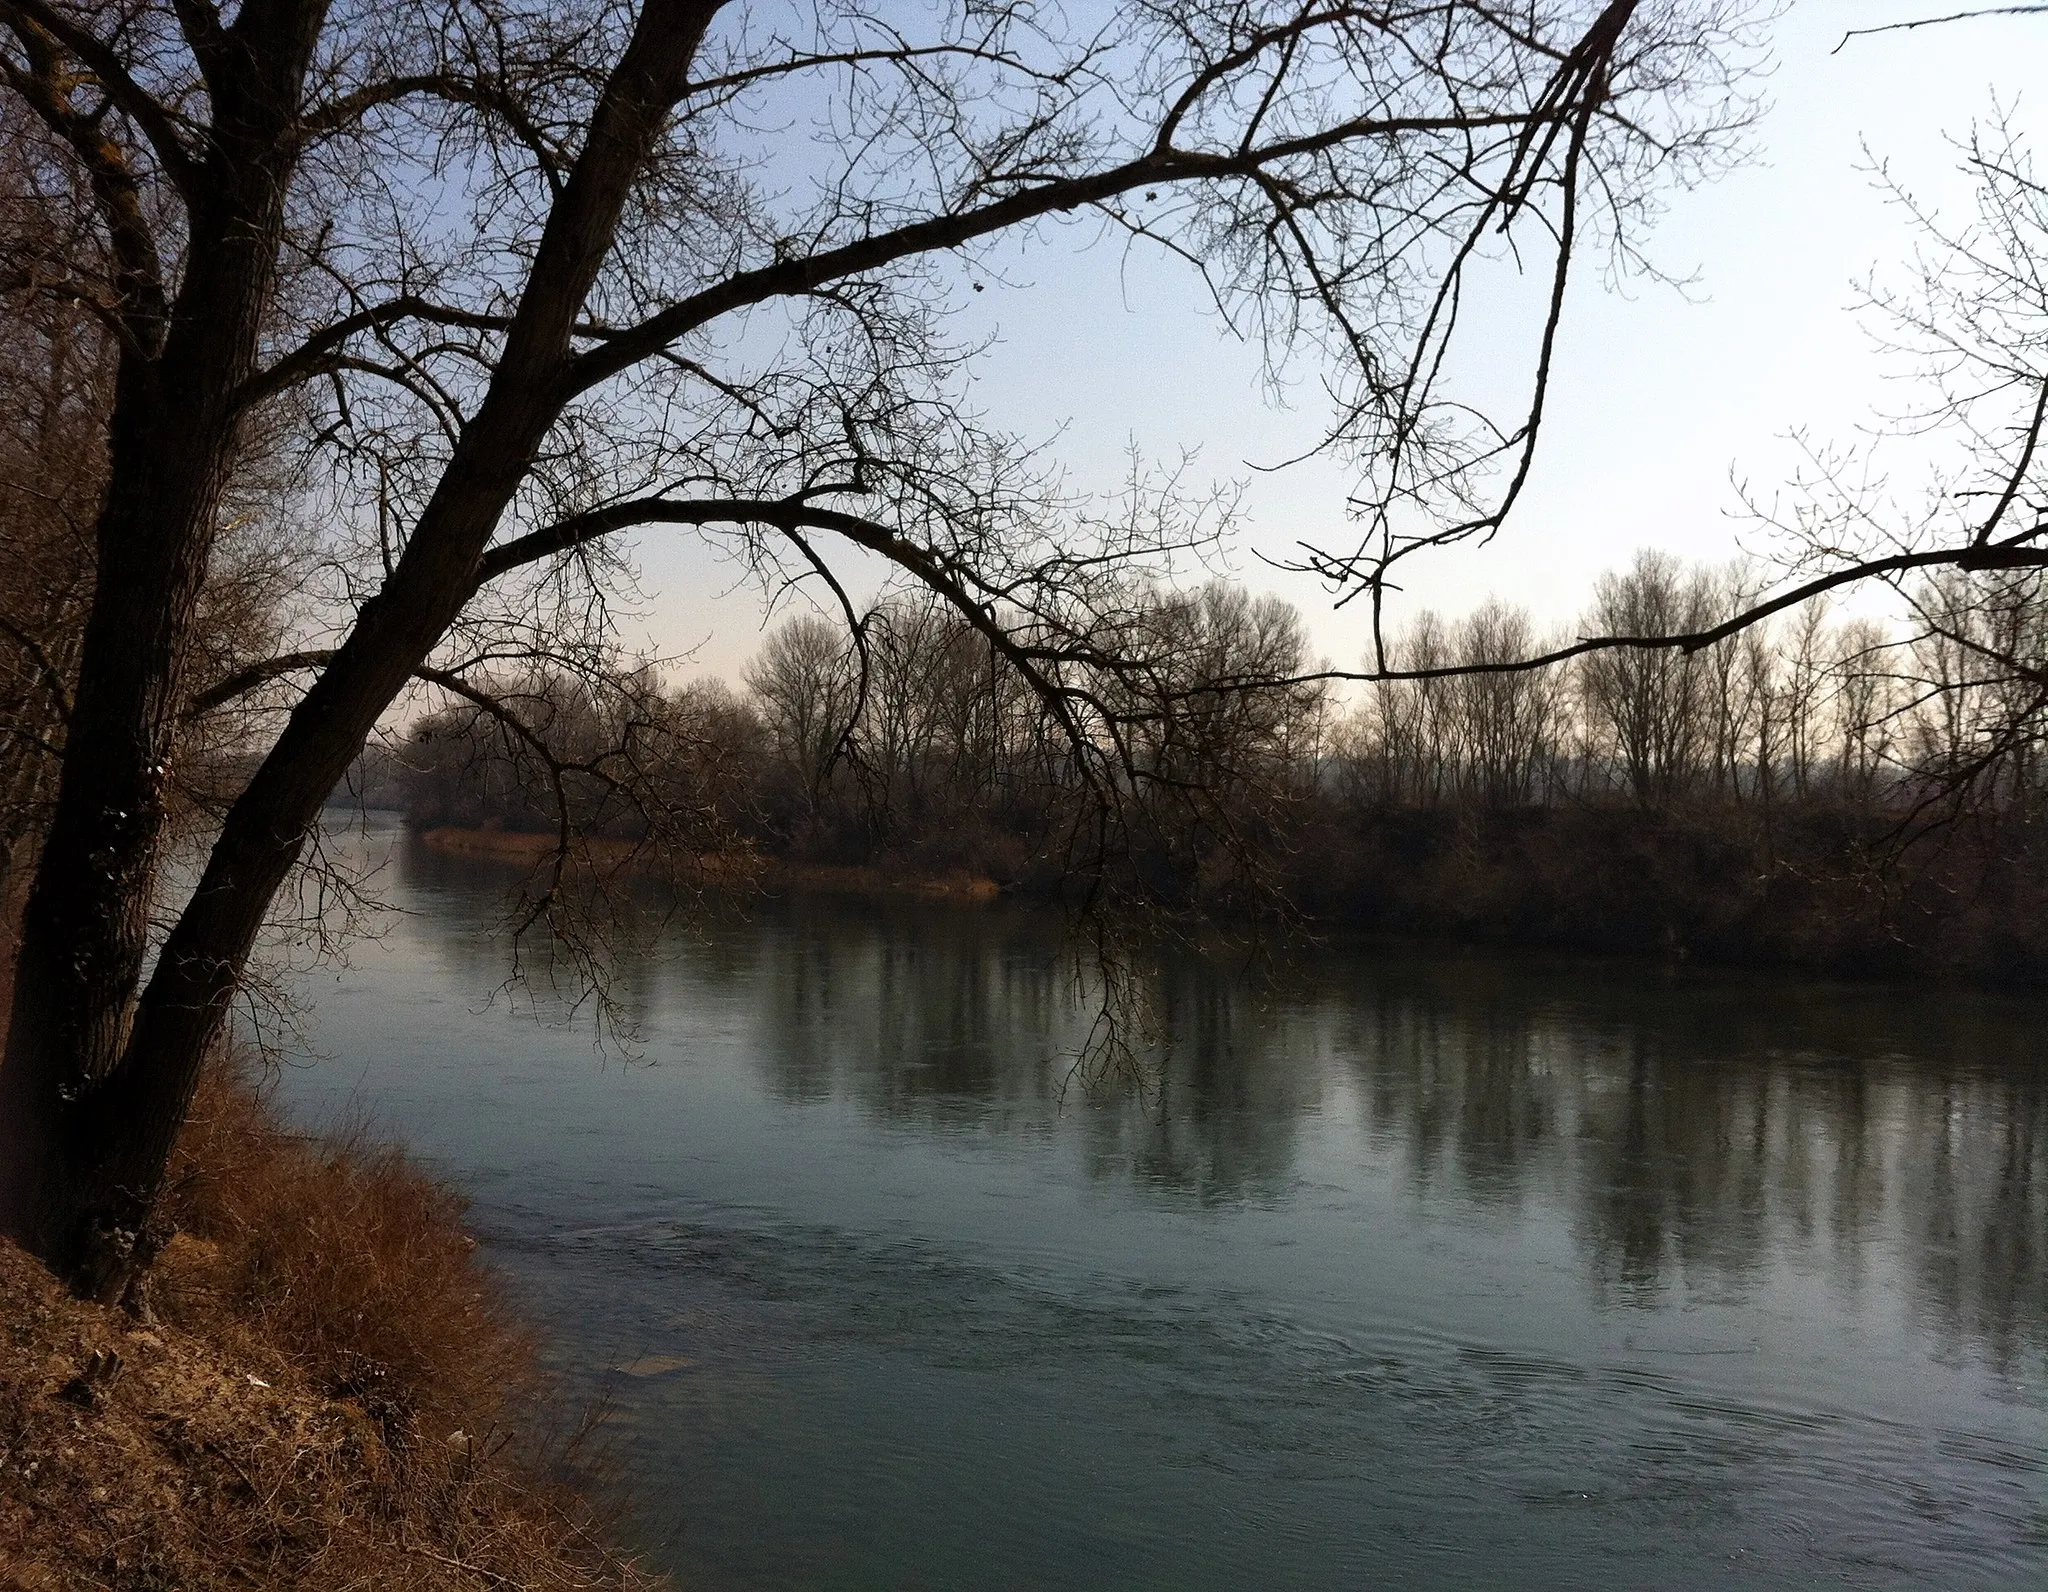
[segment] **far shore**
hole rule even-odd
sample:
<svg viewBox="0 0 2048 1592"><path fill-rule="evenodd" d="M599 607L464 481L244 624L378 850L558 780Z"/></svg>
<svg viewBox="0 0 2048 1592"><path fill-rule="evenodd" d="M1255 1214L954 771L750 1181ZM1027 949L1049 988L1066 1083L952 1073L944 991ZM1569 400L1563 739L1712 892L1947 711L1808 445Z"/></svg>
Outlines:
<svg viewBox="0 0 2048 1592"><path fill-rule="evenodd" d="M682 871L690 882L705 886L877 896L908 896L921 899L975 904L992 902L1002 894L1002 887L993 879L958 869L927 873L870 865L843 865L783 860L747 851L703 853L684 861ZM414 831L421 843L445 854L536 867L551 857L560 841L553 833L440 826ZM652 866L651 860L638 857L635 842L623 839L578 837L571 843L578 854L605 868Z"/></svg>

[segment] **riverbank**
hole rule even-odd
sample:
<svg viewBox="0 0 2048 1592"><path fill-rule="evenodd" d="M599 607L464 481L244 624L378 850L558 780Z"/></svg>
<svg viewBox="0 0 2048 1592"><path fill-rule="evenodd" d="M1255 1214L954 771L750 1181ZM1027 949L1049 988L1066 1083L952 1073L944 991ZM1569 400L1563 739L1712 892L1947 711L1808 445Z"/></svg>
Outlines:
<svg viewBox="0 0 2048 1592"><path fill-rule="evenodd" d="M683 867L687 882L708 887L905 897L966 903L990 902L1002 895L1002 888L993 878L960 869L927 872L870 865L844 865L798 861L748 851L704 854L690 859ZM421 844L442 853L532 868L551 860L560 842L556 835L523 831L436 826L415 831ZM602 867L634 867L638 853L634 842L600 837L575 839L576 851Z"/></svg>
<svg viewBox="0 0 2048 1592"><path fill-rule="evenodd" d="M1858 979L1910 978L2003 987L2048 986L2048 854L2031 824L1940 829L1907 847L1880 821L1823 809L1746 816L1710 809L1658 813L1614 806L1498 812L1402 810L1354 814L1312 805L1261 863L1262 878L1234 888L1227 870L1184 901L1226 921L1282 906L1314 932L1409 936L1440 942L1626 956L1736 968L1776 968ZM963 903L1057 896L1061 881L1023 866L974 860L942 869L920 866L916 850L833 864L745 849L689 859L686 878L704 888L922 899ZM553 834L437 826L413 831L423 845L445 853L529 868L544 866L558 844ZM632 841L578 840L579 853L600 867L639 868Z"/></svg>
<svg viewBox="0 0 2048 1592"><path fill-rule="evenodd" d="M2030 989L2048 984L2048 853L2035 826L2020 822L1936 828L1908 846L1886 820L1819 810L1737 819L1719 810L1656 812L1595 807L1498 813L1386 812L1343 823L1328 815L1308 826L1276 865L1276 889L1317 927L1753 969L1776 968L1858 979L1908 979Z"/></svg>
<svg viewBox="0 0 2048 1592"><path fill-rule="evenodd" d="M110 1588L110 1592L350 1586L472 1592L486 1587L654 1589L664 1584L604 1546L597 1517L571 1487L579 1472L575 1447L540 1439L549 1418L526 1332L504 1307L462 1224L462 1202L395 1151L358 1138L316 1141L288 1133L243 1080L218 1075L207 1083L179 1149L166 1206L179 1229L152 1272L150 1318L75 1300L18 1247L0 1244L0 1589Z"/></svg>

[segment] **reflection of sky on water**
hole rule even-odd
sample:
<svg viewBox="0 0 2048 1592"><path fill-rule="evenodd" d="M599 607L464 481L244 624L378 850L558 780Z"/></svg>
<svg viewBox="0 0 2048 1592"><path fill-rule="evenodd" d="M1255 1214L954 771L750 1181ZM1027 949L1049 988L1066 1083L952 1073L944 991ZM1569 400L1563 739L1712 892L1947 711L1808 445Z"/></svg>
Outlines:
<svg viewBox="0 0 2048 1592"><path fill-rule="evenodd" d="M1233 979L1185 952L1159 960L1153 990L1162 1042L1145 1088L1070 1088L1065 1060L1083 1025L1052 925L1029 914L812 899L705 914L622 969L620 993L645 1033L640 1062L597 1058L586 1033L480 1007L506 973L485 875L402 847L396 885L412 913L318 999L326 1064L289 1081L308 1108L357 1094L473 1188L483 1228L580 1375L647 1354L689 1360L691 1369L621 1385L621 1441L645 1484L641 1521L700 1586L1493 1584L1476 1566L1513 1564L1519 1585L1721 1585L1734 1563L1756 1584L2013 1585L2048 1568L2048 1048L2039 1001L1376 946L1319 949L1266 981Z"/></svg>

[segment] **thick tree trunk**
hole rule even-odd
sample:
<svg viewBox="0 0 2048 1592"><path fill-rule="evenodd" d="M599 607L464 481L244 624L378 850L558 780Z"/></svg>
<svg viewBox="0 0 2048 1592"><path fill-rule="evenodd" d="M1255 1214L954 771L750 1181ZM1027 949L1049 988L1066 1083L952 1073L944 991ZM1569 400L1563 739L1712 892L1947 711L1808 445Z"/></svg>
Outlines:
<svg viewBox="0 0 2048 1592"><path fill-rule="evenodd" d="M51 1095L61 1069L39 1076L33 1101L0 1088L0 1116L41 1136L42 1160L11 1208L38 1211L37 1246L88 1292L111 1295L125 1283L130 1250L157 1198L168 1157L270 902L294 864L322 805L377 720L470 599L482 553L561 409L572 328L612 244L621 211L660 134L717 4L650 0L596 110L583 152L549 219L493 380L394 571L315 684L230 812L193 897L169 937L125 1036L117 1028L127 1000L106 998L90 1054L110 1062L77 1095ZM135 957L115 965L102 980L107 994L135 987L147 895L135 896L133 880L101 897L98 924L115 908L136 911ZM51 1022L47 1004L30 1000L34 1021ZM29 1077L10 1043L7 1071Z"/></svg>
<svg viewBox="0 0 2048 1592"><path fill-rule="evenodd" d="M5 1066L0 1068L0 1119L6 1134L0 1180L0 1221L48 1255L50 1234L68 1224L77 1193L67 1169L76 1148L70 1108L112 1070L121 1051L147 942L185 662L234 442L220 374L194 369L192 359L149 361L130 355L116 407L109 492L97 526L97 582L85 632L56 805L24 916ZM240 285L240 294L209 296L218 313L203 342L242 322L240 369L250 366L263 284Z"/></svg>
<svg viewBox="0 0 2048 1592"><path fill-rule="evenodd" d="M110 430L108 487L96 528L96 573L54 815L25 908L0 1088L0 1226L74 1279L93 1268L111 1235L118 1250L133 1236L133 1199L110 1197L102 1171L104 1122L92 1103L124 1053L154 905L168 786L198 605L237 445L239 392L252 372L265 310L275 282L290 164L291 131L325 0L276 7L239 36L235 75L217 84L212 148L189 202L186 275L164 324L132 339L121 360Z"/></svg>

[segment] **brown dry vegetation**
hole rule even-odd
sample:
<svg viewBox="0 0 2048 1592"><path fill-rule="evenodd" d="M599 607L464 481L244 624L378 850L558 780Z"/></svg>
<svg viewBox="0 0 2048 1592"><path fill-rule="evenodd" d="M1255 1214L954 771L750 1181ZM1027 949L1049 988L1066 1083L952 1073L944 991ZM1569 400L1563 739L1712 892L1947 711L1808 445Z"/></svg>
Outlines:
<svg viewBox="0 0 2048 1592"><path fill-rule="evenodd" d="M155 1267L152 1323L69 1297L37 1262L0 1240L0 1589L106 1588L113 1592L225 1588L650 1588L661 1584L600 1544L588 1511L560 1480L570 1455L531 1440L543 1414L528 1341L503 1306L461 1225L462 1202L395 1151L360 1138L324 1142L286 1134L254 1090L224 1069L209 1078L178 1152L169 1211L180 1227Z"/></svg>
<svg viewBox="0 0 2048 1592"><path fill-rule="evenodd" d="M730 851L681 858L641 850L632 841L578 836L572 844L572 862L609 874L618 871L660 873L690 886L804 891L812 893L909 896L921 899L983 904L999 898L1003 886L984 874L961 868L932 869L894 858L886 865L816 863L768 857L758 852ZM421 844L447 854L538 869L551 863L560 844L555 834L501 829L437 826L418 832Z"/></svg>

